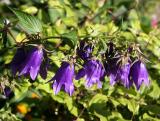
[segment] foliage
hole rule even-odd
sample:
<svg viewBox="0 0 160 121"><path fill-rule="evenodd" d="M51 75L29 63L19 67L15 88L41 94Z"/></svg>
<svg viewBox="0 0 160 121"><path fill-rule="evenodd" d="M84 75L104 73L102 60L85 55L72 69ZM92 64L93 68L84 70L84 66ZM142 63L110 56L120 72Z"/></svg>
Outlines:
<svg viewBox="0 0 160 121"><path fill-rule="evenodd" d="M64 120L68 121L72 120L81 121L112 121L116 120L121 121L126 121L130 120L137 121L156 121L160 120L160 85L159 81L160 73L159 53L160 39L160 31L159 27L155 28L151 27L151 19L149 16L154 6L148 7L151 3L145 0L78 0L20 0L18 1L10 1L7 8L5 3L0 3L0 33L0 84L1 88L0 103L0 120L19 121L19 120L36 121L44 120L46 121L55 120L60 121ZM104 61L101 56L109 49L108 43L113 42L121 53L123 53L127 50L130 45L138 47L139 52L147 62L146 64L149 74L151 83L149 87L142 85L139 91L137 91L134 85L129 90L118 83L112 87L109 83L109 78L106 76L102 82L103 84L101 89L98 89L95 85L89 89L84 87L85 80L83 78L78 81L74 79L75 91L72 96L70 96L62 90L56 95L54 95L51 83L47 83L54 75L63 60L68 60L75 57L77 48L82 40L87 40L88 43L92 43L94 47L93 55L100 60ZM50 65L48 71L47 79L43 79L39 75L34 82L28 77L22 76L24 77L13 76L10 70L10 63L18 47L20 46L31 47L36 45L41 44L44 46L50 60ZM14 95L10 97L4 97L4 90L5 86L9 86L14 93ZM82 66L84 62L80 59L76 59L76 73L78 70L78 66ZM153 4L160 4L159 1L153 0ZM135 58L138 54L133 52L132 56Z"/></svg>

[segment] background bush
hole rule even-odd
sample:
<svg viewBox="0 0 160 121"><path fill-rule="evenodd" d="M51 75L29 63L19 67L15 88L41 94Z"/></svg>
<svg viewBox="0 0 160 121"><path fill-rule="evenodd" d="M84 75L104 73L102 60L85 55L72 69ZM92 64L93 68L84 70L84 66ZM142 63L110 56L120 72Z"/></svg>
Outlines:
<svg viewBox="0 0 160 121"><path fill-rule="evenodd" d="M1 30L0 37L0 84L1 88L0 103L0 120L9 121L23 120L30 121L69 121L73 120L80 121L116 121L114 120L123 121L131 120L136 121L156 121L160 120L160 84L159 80L160 74L160 65L159 61L160 53L160 34L159 25L153 26L152 21L155 17L158 22L159 18L160 0L154 0L150 1L146 0L0 0L0 26ZM110 86L108 77L106 75L102 89L98 89L94 86L86 89L84 86L84 78L79 81L74 80L75 91L72 97L62 91L58 95L54 95L51 84L46 82L52 78L64 58L71 56L73 54L78 42L85 38L92 42L94 41L98 43L95 48L95 52L105 52L107 49L107 43L112 42L118 47L125 47L123 49L134 43L138 44L145 57L148 61L146 64L149 74L151 82L149 87L142 86L138 92L134 86L129 89L127 89L121 85ZM10 71L10 63L15 53L18 43L26 43L28 44L39 43L42 42L47 50L52 51L48 54L51 61L51 66L48 72L47 80L43 80L40 76L34 81L29 78L21 77L23 78L13 77ZM6 86L10 87L13 92L8 99L4 95L3 90ZM39 19L35 19L35 23L31 22L30 24L26 23L27 19L34 19L33 15ZM3 20L9 20L11 24L11 27L6 27ZM25 18L25 13L21 14L21 10L31 15L30 18ZM35 33L39 32L40 40L35 37ZM9 32L5 33L5 27ZM80 59L78 63L83 63ZM27 36L31 37L24 40ZM17 9L20 11L18 14Z"/></svg>

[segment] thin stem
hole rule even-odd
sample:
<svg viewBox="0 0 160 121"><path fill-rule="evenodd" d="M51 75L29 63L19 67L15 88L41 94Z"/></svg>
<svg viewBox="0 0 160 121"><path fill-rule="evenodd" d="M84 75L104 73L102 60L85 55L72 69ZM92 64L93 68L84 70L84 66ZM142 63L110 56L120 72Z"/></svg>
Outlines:
<svg viewBox="0 0 160 121"><path fill-rule="evenodd" d="M39 45L35 44L26 44L26 46L33 46L37 47Z"/></svg>
<svg viewBox="0 0 160 121"><path fill-rule="evenodd" d="M78 120L82 115L85 109L85 107L83 107L83 108L79 115L75 121L79 121Z"/></svg>
<svg viewBox="0 0 160 121"><path fill-rule="evenodd" d="M58 36L49 36L51 37L42 38L41 40L54 39L62 39L64 37Z"/></svg>
<svg viewBox="0 0 160 121"><path fill-rule="evenodd" d="M43 48L47 53L52 53L56 51L54 50L51 51L44 48Z"/></svg>
<svg viewBox="0 0 160 121"><path fill-rule="evenodd" d="M10 30L8 28L8 32L12 38L13 38L16 43L17 43L17 42Z"/></svg>
<svg viewBox="0 0 160 121"><path fill-rule="evenodd" d="M26 40L28 38L25 38L21 40L20 43L23 43L25 39Z"/></svg>

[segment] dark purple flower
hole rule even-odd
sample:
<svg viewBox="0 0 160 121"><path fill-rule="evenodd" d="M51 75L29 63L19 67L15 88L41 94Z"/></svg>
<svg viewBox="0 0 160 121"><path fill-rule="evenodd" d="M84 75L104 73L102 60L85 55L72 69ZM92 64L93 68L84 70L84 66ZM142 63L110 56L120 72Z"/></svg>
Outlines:
<svg viewBox="0 0 160 121"><path fill-rule="evenodd" d="M7 98L11 98L15 95L14 94L10 87L6 86L4 89L4 94Z"/></svg>
<svg viewBox="0 0 160 121"><path fill-rule="evenodd" d="M107 58L113 55L115 50L115 46L113 42L109 42L107 45L107 50L105 54L105 55Z"/></svg>
<svg viewBox="0 0 160 121"><path fill-rule="evenodd" d="M113 85L118 81L118 77L117 79L118 75L119 65L117 63L118 59L117 58L113 58L115 59L110 60L109 59L107 63L105 63L105 67L107 75L108 77L109 75L110 81L110 85L114 86Z"/></svg>
<svg viewBox="0 0 160 121"><path fill-rule="evenodd" d="M105 71L103 67L103 66L99 60L88 60L83 66L83 68L79 70L78 74L76 75L76 79L78 80L83 77L85 77L86 81L86 87L91 87L92 85L97 83L98 84L98 88L101 88L102 86L102 84L100 80L101 80L103 79L105 75Z"/></svg>
<svg viewBox="0 0 160 121"><path fill-rule="evenodd" d="M13 75L15 76L17 72L21 70L22 66L22 64L24 61L26 57L26 54L24 49L22 48L18 48L15 55L12 60L11 63L11 70Z"/></svg>
<svg viewBox="0 0 160 121"><path fill-rule="evenodd" d="M88 44L84 41L82 41L80 42L80 46L77 50L77 53L80 58L84 60L85 60L91 57L92 49L93 49L92 45Z"/></svg>
<svg viewBox="0 0 160 121"><path fill-rule="evenodd" d="M74 79L74 65L64 61L65 62L62 62L61 66L57 71L55 75L50 81L54 80L54 82L52 86L54 91L54 94L57 94L61 89L63 87L65 91L66 92L71 96L73 94L74 90L73 77Z"/></svg>
<svg viewBox="0 0 160 121"><path fill-rule="evenodd" d="M44 51L43 55L44 53L44 58L42 64L41 64L39 73L42 78L45 79L47 78L47 73L49 66L50 59L48 58L46 53Z"/></svg>
<svg viewBox="0 0 160 121"><path fill-rule="evenodd" d="M37 76L39 72L41 64L43 60L43 51L42 47L36 47L32 49L27 56L24 63L23 64L22 70L20 71L19 76L23 75L27 75L30 74L31 79L34 80L35 80L35 79Z"/></svg>
<svg viewBox="0 0 160 121"><path fill-rule="evenodd" d="M134 82L137 89L138 91L139 89L142 84L143 81L144 83L147 87L150 83L148 75L148 73L147 69L145 65L142 61L138 60L135 62L134 63L131 67L130 72L130 80L134 80L132 81Z"/></svg>
<svg viewBox="0 0 160 121"><path fill-rule="evenodd" d="M130 66L131 66L129 62L125 64L121 65L118 63L118 58L114 58L113 60L109 62L107 70L107 73L110 79L110 83L112 86L119 81L120 81L120 83L124 85L126 88L130 88L131 84L132 86L132 81L129 80Z"/></svg>

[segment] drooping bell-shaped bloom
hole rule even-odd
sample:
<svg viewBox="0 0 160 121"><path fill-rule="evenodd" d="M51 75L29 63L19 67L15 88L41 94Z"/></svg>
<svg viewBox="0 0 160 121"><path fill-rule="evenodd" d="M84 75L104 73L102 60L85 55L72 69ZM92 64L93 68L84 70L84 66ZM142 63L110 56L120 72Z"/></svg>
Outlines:
<svg viewBox="0 0 160 121"><path fill-rule="evenodd" d="M110 85L113 86L118 80L117 76L118 77L119 64L118 66L117 61L119 59L115 58L111 60L108 60L107 64L106 62L105 64L105 68L108 78L109 76L110 81Z"/></svg>
<svg viewBox="0 0 160 121"><path fill-rule="evenodd" d="M36 47L31 50L28 54L26 58L24 63L23 64L22 70L20 71L19 76L23 75L27 75L29 74L32 80L35 80L39 72L41 64L43 60L43 51L42 47L38 46L40 47Z"/></svg>
<svg viewBox="0 0 160 121"><path fill-rule="evenodd" d="M134 80L133 81L137 89L138 91L143 82L146 86L149 86L150 83L147 69L145 65L141 60L138 60L135 62L134 63L131 67L129 77L130 75L130 80Z"/></svg>
<svg viewBox="0 0 160 121"><path fill-rule="evenodd" d="M111 86L115 85L115 83L119 82L125 86L126 88L130 88L131 84L132 86L132 81L129 80L130 67L131 67L130 63L128 62L122 65L121 66L118 62L118 58L117 58L113 59L113 60L109 62L107 70L107 75L109 76L110 80L110 85L113 85Z"/></svg>
<svg viewBox="0 0 160 121"><path fill-rule="evenodd" d="M42 78L45 79L47 78L47 72L50 65L49 64L50 60L47 56L46 52L43 52L44 56L44 58L42 64L41 64L39 73Z"/></svg>
<svg viewBox="0 0 160 121"><path fill-rule="evenodd" d="M11 62L11 70L13 75L15 76L17 72L21 70L22 66L22 64L26 58L26 53L24 49L22 48L18 48L15 55L14 56Z"/></svg>
<svg viewBox="0 0 160 121"><path fill-rule="evenodd" d="M129 76L131 64L129 63L125 63L127 64L122 65L119 69L118 75L121 82L126 88L130 88L131 85L132 87L133 82L129 80Z"/></svg>
<svg viewBox="0 0 160 121"><path fill-rule="evenodd" d="M62 86L65 91L66 92L71 96L73 94L74 90L73 77L74 79L74 65L64 61L65 62L62 62L61 66L57 71L55 75L50 81L54 81L53 86L52 84L53 91L54 89L54 94L56 94L61 90Z"/></svg>
<svg viewBox="0 0 160 121"><path fill-rule="evenodd" d="M102 87L102 84L100 80L102 80L104 78L105 74L105 70L102 64L99 60L92 60L94 59L90 60L86 61L86 62L83 66L83 68L79 70L78 74L76 75L76 79L78 80L83 77L85 77L86 81L85 85L86 87L90 87L94 84L97 84L99 89L100 88Z"/></svg>
<svg viewBox="0 0 160 121"><path fill-rule="evenodd" d="M84 41L82 41L80 42L80 46L77 50L77 53L80 58L84 60L85 60L91 57L91 52L92 54L93 49L92 45L88 44Z"/></svg>

